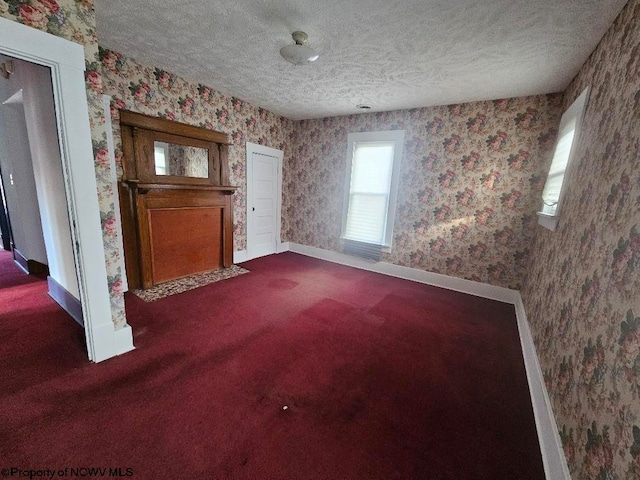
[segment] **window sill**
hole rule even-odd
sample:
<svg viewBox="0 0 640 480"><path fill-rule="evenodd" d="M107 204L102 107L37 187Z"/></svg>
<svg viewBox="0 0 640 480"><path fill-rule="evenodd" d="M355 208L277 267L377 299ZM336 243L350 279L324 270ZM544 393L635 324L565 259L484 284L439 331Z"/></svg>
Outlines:
<svg viewBox="0 0 640 480"><path fill-rule="evenodd" d="M545 213L541 212L537 212L538 220L538 224L552 231L555 231L559 222L559 218L558 216Z"/></svg>
<svg viewBox="0 0 640 480"><path fill-rule="evenodd" d="M392 245L390 244L381 244L366 242L359 240L342 236L340 236L340 240L345 241L357 242L380 247L381 251L386 253L390 253L391 251Z"/></svg>

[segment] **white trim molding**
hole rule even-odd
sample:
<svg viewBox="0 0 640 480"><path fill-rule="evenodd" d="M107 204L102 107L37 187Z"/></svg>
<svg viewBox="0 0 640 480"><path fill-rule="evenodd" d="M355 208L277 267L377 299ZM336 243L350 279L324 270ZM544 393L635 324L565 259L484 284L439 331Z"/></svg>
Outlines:
<svg viewBox="0 0 640 480"><path fill-rule="evenodd" d="M523 302L519 293L515 303L516 315L530 392L546 478L550 480L571 480L570 474L550 400L546 387L532 335L529 326Z"/></svg>
<svg viewBox="0 0 640 480"><path fill-rule="evenodd" d="M518 291L506 288L430 272L383 262L375 262L344 254L290 242L290 251L312 257L340 264L404 279L448 289L506 303L515 304L518 295Z"/></svg>
<svg viewBox="0 0 640 480"><path fill-rule="evenodd" d="M85 66L84 49L81 45L10 20L0 18L0 53L50 68L51 72L59 141L76 271L85 328L85 334L89 359L98 362L133 349L131 330L128 326L116 331L112 316L104 255L103 233L101 227L88 108L86 87L84 76Z"/></svg>
<svg viewBox="0 0 640 480"><path fill-rule="evenodd" d="M239 251L235 251L233 255L233 264L237 264L245 262L249 260L246 250L241 250ZM278 254L286 252L290 250L290 246L289 242L283 242L277 241L277 249L276 253Z"/></svg>
<svg viewBox="0 0 640 480"><path fill-rule="evenodd" d="M132 331L130 326L126 325L120 329L114 331L113 325L104 324L99 327L93 329L93 333L95 341L95 345L100 348L96 350L96 354L103 360L128 352L134 349Z"/></svg>
<svg viewBox="0 0 640 480"><path fill-rule="evenodd" d="M288 242L278 242L277 247L277 253L283 253L289 251L290 251L290 243Z"/></svg>
<svg viewBox="0 0 640 480"><path fill-rule="evenodd" d="M235 264L242 263L248 260L247 254L247 250L242 250L240 251L234 251L233 256L233 263Z"/></svg>
<svg viewBox="0 0 640 480"><path fill-rule="evenodd" d="M319 248L289 242L289 250L303 255L361 269L473 295L514 305L526 372L532 403L545 474L547 480L571 480L567 464L549 397L545 384L521 296L519 291L415 269L382 262L375 262Z"/></svg>

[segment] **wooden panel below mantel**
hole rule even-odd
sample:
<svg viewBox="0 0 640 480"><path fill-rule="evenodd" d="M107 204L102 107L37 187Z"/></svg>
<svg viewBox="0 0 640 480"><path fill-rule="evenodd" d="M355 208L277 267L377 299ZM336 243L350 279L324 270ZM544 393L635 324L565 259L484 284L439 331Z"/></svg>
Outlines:
<svg viewBox="0 0 640 480"><path fill-rule="evenodd" d="M129 288L147 288L165 281L232 265L233 259L233 243L232 186L225 189L183 186L168 188L163 185L127 183L121 184L121 199L129 199L134 210L133 215L137 220L136 236L139 249L125 251Z"/></svg>
<svg viewBox="0 0 640 480"><path fill-rule="evenodd" d="M219 207L187 207L169 209L161 208L148 210L149 227L151 246L151 271L153 284L155 284L189 275L218 269L223 267L221 237L223 228L222 223L223 209Z"/></svg>

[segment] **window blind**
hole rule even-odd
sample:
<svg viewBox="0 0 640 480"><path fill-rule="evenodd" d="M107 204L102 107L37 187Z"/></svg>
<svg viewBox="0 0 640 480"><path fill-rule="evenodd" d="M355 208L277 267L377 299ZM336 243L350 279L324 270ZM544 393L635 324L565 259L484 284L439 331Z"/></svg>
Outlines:
<svg viewBox="0 0 640 480"><path fill-rule="evenodd" d="M354 148L348 200L349 204L344 235L345 239L379 245L384 245L385 239L393 166L395 142L359 142L354 144Z"/></svg>
<svg viewBox="0 0 640 480"><path fill-rule="evenodd" d="M554 214L559 200L563 182L575 134L575 117L565 124L564 128L559 133L558 140L549 172L544 188L542 197L543 199L543 213Z"/></svg>

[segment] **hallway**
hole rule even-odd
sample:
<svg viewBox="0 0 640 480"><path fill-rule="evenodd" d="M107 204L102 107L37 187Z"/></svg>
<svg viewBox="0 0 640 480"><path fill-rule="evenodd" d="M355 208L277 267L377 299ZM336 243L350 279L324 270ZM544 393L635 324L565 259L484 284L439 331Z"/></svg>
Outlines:
<svg viewBox="0 0 640 480"><path fill-rule="evenodd" d="M0 249L0 339L0 362L3 366L4 387L15 391L50 377L54 370L59 370L61 365L76 365L89 364L86 356L84 330L60 307L48 296L46 277L27 275L15 265L10 252ZM24 336L25 328L30 333Z"/></svg>

